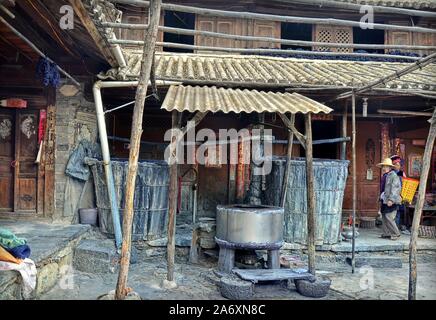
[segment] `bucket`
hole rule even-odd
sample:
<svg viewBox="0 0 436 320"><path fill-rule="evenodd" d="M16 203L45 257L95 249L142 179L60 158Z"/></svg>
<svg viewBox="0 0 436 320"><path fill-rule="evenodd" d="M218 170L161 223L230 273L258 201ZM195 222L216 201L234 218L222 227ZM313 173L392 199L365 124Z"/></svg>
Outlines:
<svg viewBox="0 0 436 320"><path fill-rule="evenodd" d="M79 213L80 221L81 224L87 224L95 226L97 226L97 219L98 213L96 208L92 208L90 209L79 209Z"/></svg>

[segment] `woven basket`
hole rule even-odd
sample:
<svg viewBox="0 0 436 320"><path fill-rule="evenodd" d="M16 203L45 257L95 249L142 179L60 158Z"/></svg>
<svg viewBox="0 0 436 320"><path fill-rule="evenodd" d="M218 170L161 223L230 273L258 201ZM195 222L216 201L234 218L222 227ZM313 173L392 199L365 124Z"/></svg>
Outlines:
<svg viewBox="0 0 436 320"><path fill-rule="evenodd" d="M360 220L360 225L359 223L360 228L367 229L371 229L376 227L376 218L374 217L361 217Z"/></svg>
<svg viewBox="0 0 436 320"><path fill-rule="evenodd" d="M404 202L406 202L411 203L413 199L419 184L419 180L408 178L403 178L402 181L402 187L401 196Z"/></svg>
<svg viewBox="0 0 436 320"><path fill-rule="evenodd" d="M420 225L419 229L418 230L418 236L422 238L436 238L436 226L430 226Z"/></svg>

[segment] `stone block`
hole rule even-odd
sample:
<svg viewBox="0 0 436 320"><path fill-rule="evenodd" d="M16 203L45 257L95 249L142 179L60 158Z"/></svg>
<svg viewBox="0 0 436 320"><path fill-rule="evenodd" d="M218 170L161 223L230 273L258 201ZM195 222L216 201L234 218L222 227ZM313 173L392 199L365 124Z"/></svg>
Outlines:
<svg viewBox="0 0 436 320"><path fill-rule="evenodd" d="M75 250L73 264L74 268L80 271L90 273L114 273L118 265L118 256L113 241L109 240L82 240L76 248Z"/></svg>
<svg viewBox="0 0 436 320"><path fill-rule="evenodd" d="M21 299L21 279L18 272L14 271L2 271L0 274L0 300L12 300Z"/></svg>
<svg viewBox="0 0 436 320"><path fill-rule="evenodd" d="M54 287L57 282L57 281L59 274L59 268L57 263L50 263L44 266L43 266L38 269L37 281L36 290L36 296L39 296Z"/></svg>

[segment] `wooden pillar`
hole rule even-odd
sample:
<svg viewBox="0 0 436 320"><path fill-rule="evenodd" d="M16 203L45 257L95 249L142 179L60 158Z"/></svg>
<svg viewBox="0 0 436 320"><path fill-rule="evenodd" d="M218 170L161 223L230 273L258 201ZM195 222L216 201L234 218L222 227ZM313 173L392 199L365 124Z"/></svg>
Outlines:
<svg viewBox="0 0 436 320"><path fill-rule="evenodd" d="M315 249L316 225L315 206L316 202L315 199L314 182L313 159L312 133L311 118L311 114L307 113L305 116L305 124L306 146L306 172L307 194L307 221L308 237L307 241L308 251L308 264L309 272L314 275L316 270L315 265Z"/></svg>
<svg viewBox="0 0 436 320"><path fill-rule="evenodd" d="M292 130L288 128L288 144L287 155L286 166L283 181L281 197L281 206L284 207L288 187L288 183L289 179L291 162L293 145L294 135L293 131ZM292 125L294 126L295 124L295 114L292 114L290 120Z"/></svg>
<svg viewBox="0 0 436 320"><path fill-rule="evenodd" d="M357 194L356 167L357 163L356 162L356 96L353 90L352 97L352 188L353 192L352 196L353 198L352 221L352 231L353 235L352 240L352 273L356 272L355 271L355 222L356 214L357 198Z"/></svg>
<svg viewBox="0 0 436 320"><path fill-rule="evenodd" d="M423 164L420 179L418 195L413 218L409 248L409 277L408 300L416 300L417 269L417 260L416 262L418 232L425 199L426 186L431 162L431 158L436 134L436 108L430 121L431 124L427 140L423 158Z"/></svg>
<svg viewBox="0 0 436 320"><path fill-rule="evenodd" d="M347 136L347 129L348 109L348 102L349 101L345 100L345 104L343 113L342 118L342 128L341 132L342 138L346 138ZM341 145L341 155L340 159L342 160L346 160L346 154L347 142L344 141Z"/></svg>
<svg viewBox="0 0 436 320"><path fill-rule="evenodd" d="M181 122L179 118L178 112L174 110L172 113L172 127L173 131L171 139L170 152L170 171L169 194L169 206L168 227L167 234L168 238L167 247L167 281L172 282L174 281L175 255L175 242L176 220L176 216L178 193L178 177L177 154L177 146L178 142L177 129L180 129L180 124Z"/></svg>
<svg viewBox="0 0 436 320"><path fill-rule="evenodd" d="M146 32L139 81L136 93L134 110L133 111L128 168L125 198L125 208L123 218L123 241L121 251L121 258L119 275L116 288L115 299L124 299L127 293L127 281L130 261L131 239L133 215L134 197L141 137L143 132L142 128L144 105L151 71L153 55L155 49L155 45L161 8L161 0L152 0L150 3L150 22L149 27Z"/></svg>

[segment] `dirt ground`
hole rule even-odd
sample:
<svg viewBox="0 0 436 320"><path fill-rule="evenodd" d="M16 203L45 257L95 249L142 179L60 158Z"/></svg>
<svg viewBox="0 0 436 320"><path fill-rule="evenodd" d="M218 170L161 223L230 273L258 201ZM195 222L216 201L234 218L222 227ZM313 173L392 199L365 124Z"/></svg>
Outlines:
<svg viewBox="0 0 436 320"><path fill-rule="evenodd" d="M175 276L178 287L172 290L162 289L161 284L166 275L166 263L164 257L152 257L154 258L139 259L138 263L131 265L129 276L129 286L140 295L142 299L169 300L177 299L198 300L217 300L224 299L220 294L216 284L218 279L213 272L215 268L215 261L210 260L202 261L201 265L191 265L181 258L176 261L176 271ZM403 267L394 269L382 268L374 269L366 267L358 269L353 275L349 266L341 264L327 264L318 266L319 273L329 277L332 281L330 293L324 299L334 300L341 299L407 299L408 273L408 265L403 262ZM58 284L40 298L50 300L54 299L69 300L93 300L115 289L118 273L96 274L84 273L71 269L69 274L65 277L61 278ZM436 262L432 258L430 262L423 262L418 264L418 284L417 291L418 299L436 299ZM268 284L254 287L256 291L254 299L284 299L289 300L308 299L298 294L292 282L286 286Z"/></svg>

